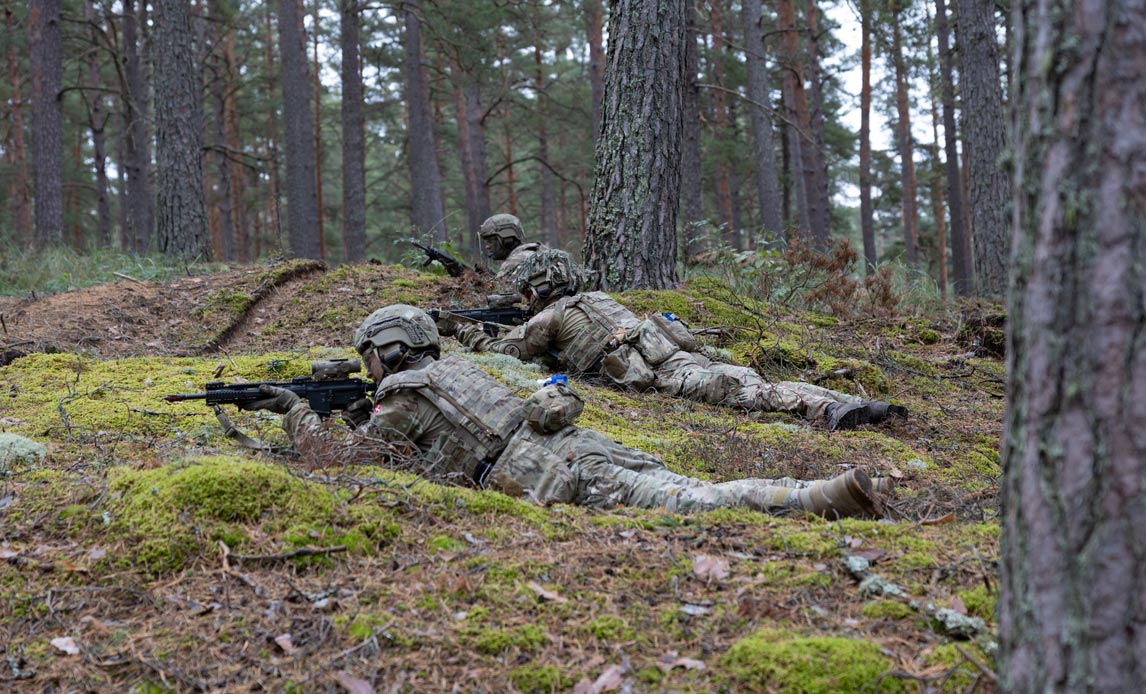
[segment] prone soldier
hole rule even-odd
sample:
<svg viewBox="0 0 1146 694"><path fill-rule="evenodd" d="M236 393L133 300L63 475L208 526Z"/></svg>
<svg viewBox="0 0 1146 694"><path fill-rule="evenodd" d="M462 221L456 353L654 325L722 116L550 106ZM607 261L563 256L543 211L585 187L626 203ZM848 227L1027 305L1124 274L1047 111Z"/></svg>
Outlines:
<svg viewBox="0 0 1146 694"><path fill-rule="evenodd" d="M495 351L524 360L555 355L562 368L576 373L596 375L612 386L640 390L653 389L684 398L750 410L785 412L824 422L830 429L851 429L862 424L877 423L890 416L907 417L907 410L901 406L870 400L802 382L767 382L752 368L715 362L702 354L695 338L672 314L657 314L644 321L603 292L579 293L585 277L566 252L552 249L533 254L517 269L517 287L529 303L530 320L498 339L482 333L480 326L464 325L444 311L439 314L438 327L442 334L455 336L459 342L476 351Z"/></svg>
<svg viewBox="0 0 1146 694"><path fill-rule="evenodd" d="M881 494L862 470L854 469L826 481L748 479L714 484L672 473L657 456L617 444L599 433L573 424L584 403L565 384L548 385L524 400L464 358L456 355L440 359L439 333L434 321L416 307L398 304L377 310L360 325L353 341L377 387L373 404L348 408L349 420L367 435L348 445L367 445L373 440L412 443L419 452L420 475L437 482L454 482L527 496L539 504L570 503L605 509L621 505L685 512L737 505L765 512L803 511L826 516L876 516L880 512ZM283 426L298 449L314 448L314 439L330 433L319 425L320 418L291 391L263 385L264 399L241 406L250 410L266 409L284 415Z"/></svg>

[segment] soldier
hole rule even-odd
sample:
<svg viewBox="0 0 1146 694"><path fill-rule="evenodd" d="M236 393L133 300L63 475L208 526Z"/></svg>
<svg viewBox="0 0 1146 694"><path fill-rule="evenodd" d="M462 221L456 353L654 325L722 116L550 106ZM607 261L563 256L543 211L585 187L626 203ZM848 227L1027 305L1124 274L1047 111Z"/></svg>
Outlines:
<svg viewBox="0 0 1146 694"><path fill-rule="evenodd" d="M890 416L907 417L905 407L860 398L803 382L768 383L752 368L715 362L702 354L694 336L672 314L656 314L644 321L603 292L578 293L584 279L566 252L551 250L534 254L518 270L517 287L528 301L532 318L500 339L483 334L479 325L463 324L446 312L441 313L437 323L441 334L451 335L475 351L497 351L523 360L555 356L561 368L578 373L598 375L608 384L623 388L653 389L697 401L761 411L781 411L824 422L830 430L854 428L862 424L876 423Z"/></svg>
<svg viewBox="0 0 1146 694"><path fill-rule="evenodd" d="M458 355L440 359L439 334L433 320L420 310L408 305L393 305L373 312L355 333L355 345L377 386L372 409L352 406L352 419L366 435L360 442L376 439L412 443L420 453L420 474L437 482L454 482L527 496L537 503L571 503L605 509L621 505L686 512L738 505L765 512L804 511L830 517L879 515L880 496L865 473L856 469L822 482L751 479L712 484L673 473L654 455L619 445L598 433L572 424L584 405L577 395L563 383L546 386L523 401L485 372ZM252 410L265 409L284 415L283 426L297 447L305 450L326 433L317 415L291 391L264 384L264 398L243 407Z"/></svg>
<svg viewBox="0 0 1146 694"><path fill-rule="evenodd" d="M487 303L492 307L503 307L521 303L524 299L514 286L512 279L515 270L531 255L548 247L538 243L524 243L524 232L519 218L510 214L496 214L486 219L481 225L479 233L486 256L491 260L502 261L494 279L498 293L487 297Z"/></svg>

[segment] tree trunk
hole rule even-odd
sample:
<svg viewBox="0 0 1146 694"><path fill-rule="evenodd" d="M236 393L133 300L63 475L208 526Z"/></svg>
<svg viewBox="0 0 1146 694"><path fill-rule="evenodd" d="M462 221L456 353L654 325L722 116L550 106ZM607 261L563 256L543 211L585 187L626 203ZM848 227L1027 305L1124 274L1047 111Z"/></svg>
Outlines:
<svg viewBox="0 0 1146 694"><path fill-rule="evenodd" d="M819 162L822 155L816 149L812 132L799 47L799 37L794 0L778 0L777 5L779 23L782 34L785 97L793 119L791 151L793 175L801 180L796 181L797 199L803 196L802 208L807 212L807 226L803 229L818 248L826 248L828 236L827 210L819 204L817 171L821 168ZM805 213L801 212L801 221Z"/></svg>
<svg viewBox="0 0 1146 694"><path fill-rule="evenodd" d="M282 87L284 108L288 214L287 223L290 252L293 257L322 259L322 246L317 232L318 226L317 196L314 174L317 164L313 135L314 131L306 46L300 0L279 0L279 31L282 68Z"/></svg>
<svg viewBox="0 0 1146 694"><path fill-rule="evenodd" d="M155 85L157 183L157 234L160 252L170 259L191 260L211 260L211 253L204 204L202 151L203 135L202 87L193 49L189 4L183 0L156 0L155 35L156 50Z"/></svg>
<svg viewBox="0 0 1146 694"><path fill-rule="evenodd" d="M738 237L735 232L732 216L731 183L725 143L730 140L727 103L723 66L724 58L723 0L710 0L710 30L712 38L712 47L709 63L711 67L712 81L716 87L711 94L714 139L722 145L715 154L717 205L725 242L731 249L739 248Z"/></svg>
<svg viewBox="0 0 1146 694"><path fill-rule="evenodd" d="M345 261L349 263L359 262L366 258L365 164L363 105L363 88L359 55L360 33L360 18L358 0L339 0L340 14L341 79L342 177L343 197L342 232Z"/></svg>
<svg viewBox="0 0 1146 694"><path fill-rule="evenodd" d="M215 148L211 155L218 180L211 217L218 217L217 232L219 244L215 249L222 260L232 261L236 258L233 213L235 201L232 197L231 169L230 158L227 154L227 103L231 86L225 51L227 36L232 31L229 24L230 18L218 1L207 3L214 34L212 45L212 53L208 58L211 69L211 80L209 88L213 102L213 114Z"/></svg>
<svg viewBox="0 0 1146 694"><path fill-rule="evenodd" d="M319 78L321 67L319 60L319 41L318 37L320 22L319 4L321 0L314 0L312 21L313 71L314 128L313 132L315 157L315 165L313 173L315 182L317 231L320 258L326 258L325 239L325 213L323 191L323 173L322 168L323 160L321 112L321 89L322 85Z"/></svg>
<svg viewBox="0 0 1146 694"><path fill-rule="evenodd" d="M279 136L278 108L270 108L267 113L268 127L264 143L268 173L267 198L266 202L269 231L275 240L277 248L282 248L280 164L278 140ZM273 11L268 3L265 7L265 54L266 98L272 101L278 90L275 80L276 75L272 19ZM259 257L261 253L261 235L256 232L254 257Z"/></svg>
<svg viewBox="0 0 1146 694"><path fill-rule="evenodd" d="M878 261L874 231L873 209L871 195L871 152L870 119L872 89L871 78L871 46L872 0L861 0L860 8L861 20L861 70L862 74L861 95L861 123L859 137L859 186L861 217L861 224L864 252L866 275L871 276L875 274Z"/></svg>
<svg viewBox="0 0 1146 694"><path fill-rule="evenodd" d="M233 234L236 256L241 263L251 261L249 242L249 230L246 191L246 180L248 172L237 158L229 158L231 190L230 195L233 202ZM236 110L236 91L235 31L233 23L226 35L223 52L227 81L226 98L224 102L224 114L225 140L231 152L244 152L239 133L238 117Z"/></svg>
<svg viewBox="0 0 1146 694"><path fill-rule="evenodd" d="M940 168L940 148L938 132L939 120L938 77L930 41L927 45L927 58L930 86L930 95L933 136L931 181L933 210L936 227L936 245L938 280L941 299L946 302L948 280L946 250L947 240L943 188L941 184L942 172ZM928 24L930 24L930 12L928 11Z"/></svg>
<svg viewBox="0 0 1146 694"><path fill-rule="evenodd" d="M911 269L918 266L918 219L916 203L915 171L914 167L908 91L908 77L902 47L900 19L898 11L891 11L893 35L892 57L894 61L897 112L898 116L896 128L901 164L902 207L905 253L906 260Z"/></svg>
<svg viewBox="0 0 1146 694"><path fill-rule="evenodd" d="M804 90L798 64L798 40L793 0L777 0L779 27L782 34L782 93L787 122L784 127L787 149L787 169L795 204L795 225L800 236L809 241L814 239L814 216L810 208L809 192L805 176L806 171L803 133L807 133L807 122L801 120L801 112L797 106L797 91L802 96ZM806 116L806 105L802 112Z"/></svg>
<svg viewBox="0 0 1146 694"><path fill-rule="evenodd" d="M1003 120L1002 94L999 69L999 54L995 25L995 0L961 0L957 14L960 31L960 89L963 101L963 129L969 160L970 203L974 249L974 271L978 292L985 297L1001 297L1005 289L1007 266L1009 183L1000 163L1006 145Z"/></svg>
<svg viewBox="0 0 1146 694"><path fill-rule="evenodd" d="M947 185L947 196L950 212L950 227L953 288L957 296L967 296L973 293L969 239L964 224L964 202L957 144L954 86L951 52L949 48L949 32L945 0L936 0L936 30L941 76L945 155L945 169Z"/></svg>
<svg viewBox="0 0 1146 694"><path fill-rule="evenodd" d="M24 138L22 90L22 80L16 54L15 41L11 40L8 49L8 67L11 86L11 118L12 150L6 154L11 158L15 173L10 191L13 208L14 224L18 238L25 247L33 245L34 241L29 190L29 175L27 165L27 156ZM5 25L10 36L14 38L16 29L10 0L5 1Z"/></svg>
<svg viewBox="0 0 1146 694"><path fill-rule="evenodd" d="M816 239L820 248L827 248L831 241L831 221L823 107L823 95L819 56L819 35L818 12L816 0L806 0L808 75L809 109L810 134L812 139L811 146L816 154L811 178L814 188L808 193L815 196L814 209L819 210L822 237Z"/></svg>
<svg viewBox="0 0 1146 694"><path fill-rule="evenodd" d="M542 57L542 46L543 38L540 31L542 20L539 15L537 0L533 2L535 32L534 49L535 76L534 81L536 96L539 172L541 183L541 220L542 234L549 246L558 246L555 201L554 180L549 161L549 148L546 122L548 117L546 104L547 98Z"/></svg>
<svg viewBox="0 0 1146 694"><path fill-rule="evenodd" d="M699 59L695 0L686 0L685 14L686 18L685 75L682 109L682 152L681 175L682 216L681 225L683 242L686 250L685 263L691 263L706 250L703 201L704 197L700 140L701 125L698 78L698 65Z"/></svg>
<svg viewBox="0 0 1146 694"><path fill-rule="evenodd" d="M431 234L434 241L440 244L448 239L447 228L441 194L441 180L437 161L429 92L423 65L419 0L404 0L405 24L405 51L406 101L409 122L408 131L413 210L413 222L418 234Z"/></svg>
<svg viewBox="0 0 1146 694"><path fill-rule="evenodd" d="M605 56L603 48L603 22L604 14L601 0L586 0L584 4L586 16L587 34L589 49L589 78L591 89L592 101L594 142L601 135L601 118L604 90Z"/></svg>
<svg viewBox="0 0 1146 694"><path fill-rule="evenodd" d="M152 236L155 232L155 205L151 178L152 174L151 153L148 130L149 102L145 63L141 56L143 43L138 34L139 17L135 8L134 0L124 0L124 46L127 87L126 103L124 111L127 122L126 151L127 183L127 216L128 228L125 235L130 245L123 250L139 255L146 254L150 250Z"/></svg>
<svg viewBox="0 0 1146 694"><path fill-rule="evenodd" d="M33 155L35 190L34 198L36 242L41 249L59 246L63 240L62 110L60 96L62 85L62 65L61 24L62 0L31 0L29 8L33 133Z"/></svg>
<svg viewBox="0 0 1146 694"><path fill-rule="evenodd" d="M94 46L88 52L88 69L87 82L91 92L86 98L90 101L88 112L88 120L92 135L92 149L96 178L98 237L98 245L104 248L110 247L112 240L112 223L109 199L109 188L106 163L106 125L110 117L105 111L98 57L98 51L95 47L99 39L97 30L99 19L90 0L85 0L85 16L91 28L89 36Z"/></svg>
<svg viewBox="0 0 1146 694"><path fill-rule="evenodd" d="M744 25L747 77L746 85L749 102L748 106L753 134L756 186L762 229L770 247L785 237L781 206L779 179L775 156L775 146L772 127L771 93L768 81L764 28L762 24L762 0L742 0L742 21Z"/></svg>
<svg viewBox="0 0 1146 694"><path fill-rule="evenodd" d="M612 7L609 26L609 61L607 67L602 132L596 151L596 171L585 257L589 266L598 271L602 287L611 291L638 288L666 289L676 286L676 220L679 197L686 31L685 0L618 0Z"/></svg>
<svg viewBox="0 0 1146 694"><path fill-rule="evenodd" d="M475 252L480 246L479 231L481 223L490 216L491 212L488 186L486 180L486 153L479 86L476 77L455 63L452 67L452 72L455 76L455 107L458 132L458 146L465 185L467 221L466 245Z"/></svg>
<svg viewBox="0 0 1146 694"><path fill-rule="evenodd" d="M1146 515L1146 274L1142 261L1146 254L1146 109L1146 4L1139 0L1079 4L1062 0L1021 0L1015 10L1016 75L1011 124L1015 162L1007 356L1007 408L1001 457L1004 471L999 610L1001 688L1013 692L1137 692L1146 678L1143 582L1146 566L1140 538Z"/></svg>

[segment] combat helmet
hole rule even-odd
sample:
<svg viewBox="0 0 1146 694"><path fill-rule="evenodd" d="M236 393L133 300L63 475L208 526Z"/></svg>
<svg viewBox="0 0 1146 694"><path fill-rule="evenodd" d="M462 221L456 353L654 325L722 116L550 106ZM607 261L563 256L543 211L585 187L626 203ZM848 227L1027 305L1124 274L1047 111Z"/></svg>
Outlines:
<svg viewBox="0 0 1146 694"><path fill-rule="evenodd" d="M491 216L484 221L480 227L479 234L484 241L492 241L495 237L503 241L515 238L518 244L524 241L524 232L519 218L514 215L501 213Z"/></svg>
<svg viewBox="0 0 1146 694"><path fill-rule="evenodd" d="M376 310L365 319L355 332L354 345L359 354L364 356L369 349L377 349L379 358L387 371L394 371L401 363L409 358L417 359L426 354L432 355L436 360L440 355L440 338L436 323L423 311L407 304L396 304Z"/></svg>
<svg viewBox="0 0 1146 694"><path fill-rule="evenodd" d="M531 302L538 301L545 305L561 297L574 295L586 285L585 271L576 264L568 252L558 249L545 249L533 254L520 265L515 271L513 279L518 290L524 294L528 293L532 295Z"/></svg>

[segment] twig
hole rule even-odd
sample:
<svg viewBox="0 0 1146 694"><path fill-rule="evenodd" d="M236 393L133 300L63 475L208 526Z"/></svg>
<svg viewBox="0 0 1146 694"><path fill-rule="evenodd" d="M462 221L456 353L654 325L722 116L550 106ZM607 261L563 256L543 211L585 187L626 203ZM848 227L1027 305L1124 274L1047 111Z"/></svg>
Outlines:
<svg viewBox="0 0 1146 694"><path fill-rule="evenodd" d="M247 555L229 554L230 559L238 561L264 561L285 560L303 556L326 555L343 552L347 551L347 547L342 545L332 547L322 548L303 547L293 551L279 554L263 555Z"/></svg>
<svg viewBox="0 0 1146 694"><path fill-rule="evenodd" d="M956 649L963 657L977 668L980 672L994 683L998 684L998 677L992 670L981 663L975 658L970 655L965 649L958 644L953 644Z"/></svg>
<svg viewBox="0 0 1146 694"><path fill-rule="evenodd" d="M144 284L145 282L121 272L113 272L112 274L117 277L136 283L140 284Z"/></svg>

